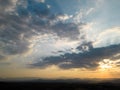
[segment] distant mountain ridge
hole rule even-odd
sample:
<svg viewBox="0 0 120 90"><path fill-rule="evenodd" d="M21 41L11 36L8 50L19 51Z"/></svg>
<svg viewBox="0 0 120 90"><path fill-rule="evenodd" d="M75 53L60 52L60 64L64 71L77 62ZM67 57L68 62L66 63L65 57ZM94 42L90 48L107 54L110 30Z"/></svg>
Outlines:
<svg viewBox="0 0 120 90"><path fill-rule="evenodd" d="M63 82L64 83L120 83L120 79L119 78L117 79L95 79L97 78L91 79L77 79L79 78L71 79L40 79L36 78L38 79L28 78L20 78L18 79L0 79L0 82L34 82L47 83L53 82L54 84L54 82L59 83Z"/></svg>

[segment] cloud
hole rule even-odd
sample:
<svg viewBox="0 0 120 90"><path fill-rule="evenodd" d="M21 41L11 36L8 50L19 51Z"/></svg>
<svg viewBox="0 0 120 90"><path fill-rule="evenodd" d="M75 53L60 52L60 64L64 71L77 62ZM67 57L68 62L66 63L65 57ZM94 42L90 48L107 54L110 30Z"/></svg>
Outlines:
<svg viewBox="0 0 120 90"><path fill-rule="evenodd" d="M77 54L78 50L77 51L76 47L79 46L80 42L79 40L70 40L66 38L59 38L59 36L51 34L47 34L43 35L40 35L36 36L32 39L31 40L32 45L33 43L32 47L33 51L31 55L30 53L30 56L32 59L33 57L35 62L41 60L42 60L42 58L50 56L57 56L63 54L67 52L71 53L72 52L76 52Z"/></svg>
<svg viewBox="0 0 120 90"><path fill-rule="evenodd" d="M35 1L43 2L44 4L45 0L37 0Z"/></svg>
<svg viewBox="0 0 120 90"><path fill-rule="evenodd" d="M118 41L120 41L119 38L119 28L114 28L98 34L98 36L95 42L91 42L91 39L95 35L97 31L95 33L87 35L89 33L83 33L86 29L92 31L91 27L94 24L90 24L82 23L81 20L84 16L85 13L81 11L77 13L76 14L75 16L64 13L53 12L51 9L53 9L52 4L48 8L48 4L43 0L21 0L13 2L13 0L12 1L8 0L2 0L0 4L0 9L1 7L0 14L0 60L2 60L6 58L7 57L14 55L20 55L24 54L28 52L32 49L31 57L33 57L34 61L31 65L31 67L47 67L50 65L56 65L61 68L63 69L80 68L95 68L99 65L98 62L106 58L118 58L113 56L119 53L120 46ZM94 9L90 8L87 13L87 14L91 13ZM72 22L70 22L72 17ZM114 45L114 44L118 44L119 45ZM86 40L89 38L90 40Z"/></svg>
<svg viewBox="0 0 120 90"><path fill-rule="evenodd" d="M88 15L94 11L95 9L94 8L90 8L86 13L86 15Z"/></svg>
<svg viewBox="0 0 120 90"><path fill-rule="evenodd" d="M47 67L51 65L55 65L63 69L79 68L94 69L99 66L99 62L103 60L103 59L107 59L112 58L115 54L120 53L120 45L112 45L107 47L97 48L91 48L91 44L90 42L87 46L91 49L88 51L84 51L84 53L66 53L63 55L57 56L53 56L42 59L44 60L39 62L39 60L37 63L31 64L31 67L43 68Z"/></svg>
<svg viewBox="0 0 120 90"><path fill-rule="evenodd" d="M57 15L57 19L61 20L59 21L64 21L71 18L72 16L70 14L70 16L66 14L62 14L64 15Z"/></svg>
<svg viewBox="0 0 120 90"><path fill-rule="evenodd" d="M0 6L3 8L2 13L0 11L0 43L1 49L0 53L1 53L5 56L10 55L14 55L23 53L29 50L29 44L30 46L29 39L30 38L34 35L36 34L32 31L32 27L29 26L30 24L34 18L33 17L31 21L31 17L29 17L33 14L32 13L36 12L40 12L40 13L35 13L36 15L40 15L41 12L42 13L43 13L44 9L41 11L37 11L35 10L39 8L36 6L37 8L34 7L33 10L35 11L30 11L29 9L25 9L27 8L23 6L20 6L20 2L19 1L19 5L16 6L16 9L14 9L14 12L6 12L6 8L13 8L9 6L13 4L14 3L16 3L9 0L2 0L1 3L4 6ZM1 59L3 59L2 55L1 54ZM29 7L30 3L28 6ZM27 0L29 1L31 0ZM42 16L43 14L41 14ZM44 4L43 5L44 7ZM30 12L30 15L29 14Z"/></svg>
<svg viewBox="0 0 120 90"><path fill-rule="evenodd" d="M97 36L96 40L93 44L93 45L95 48L98 47L105 47L110 45L119 44L120 44L120 27L113 27L115 28L108 29L102 32Z"/></svg>
<svg viewBox="0 0 120 90"><path fill-rule="evenodd" d="M59 36L64 38L77 39L80 34L79 30L80 30L79 26L83 25L82 24L78 25L80 24L70 23L59 23L55 24L54 26L52 26L51 30Z"/></svg>
<svg viewBox="0 0 120 90"><path fill-rule="evenodd" d="M119 60L120 58L120 53L117 53L117 54L110 58L110 59L115 60Z"/></svg>
<svg viewBox="0 0 120 90"><path fill-rule="evenodd" d="M4 9L5 9L11 5L11 1L9 0L0 0L1 4L0 2L0 12L1 10L4 11Z"/></svg>
<svg viewBox="0 0 120 90"><path fill-rule="evenodd" d="M78 12L74 11L75 9L76 8L72 9L72 6L67 10L68 7L62 7L63 4L59 5L58 1L40 0L0 0L0 60L7 60L8 58L12 60L16 59L16 61L19 60L25 60L24 62L20 61L18 62L26 64L32 68L44 68L48 67L52 65L55 65L62 69L82 68L91 69L95 69L99 66L99 62L103 61L105 59L109 59L115 61L119 59L120 57L119 52L120 54L120 27L115 27L110 29L104 30L97 30L93 28L93 27L97 26L93 23L95 22L82 23L82 21L86 22L92 19L96 19L96 17L89 18L91 14L92 15L101 10L97 9L102 7L100 6L103 4L102 0L97 0L96 2L96 6L94 7L89 6L85 8L80 6L80 10L76 9ZM98 2L101 2L99 6L97 7ZM119 66L119 62L114 63ZM14 59L10 56L16 56ZM68 12L66 13L63 12ZM26 62L31 62L29 63Z"/></svg>
<svg viewBox="0 0 120 90"><path fill-rule="evenodd" d="M6 12L13 11L16 6L16 4L17 0L0 0L0 12L3 12L1 13L5 12L8 13Z"/></svg>
<svg viewBox="0 0 120 90"><path fill-rule="evenodd" d="M0 24L1 22L0 26L0 30L1 28L0 33L0 41L1 49L2 53L6 54L4 55L9 54L16 54L24 52L26 50L29 43L28 42L25 38L28 34L29 33L31 32L26 30L30 29L23 20L18 17L19 16L14 15L6 14L8 15L4 14L0 14L0 18L1 16L0 21L1 19ZM25 37L24 37L22 40L20 36L22 35L23 33Z"/></svg>
<svg viewBox="0 0 120 90"><path fill-rule="evenodd" d="M2 55L0 55L0 60L2 60L6 58Z"/></svg>
<svg viewBox="0 0 120 90"><path fill-rule="evenodd" d="M38 35L50 34L55 35L59 37L59 40L62 39L66 38L70 40L74 40L77 39L77 41L80 34L80 26L84 25L80 23L78 23L78 24L70 22L66 23L64 22L70 18L70 16L66 14L59 14L49 12L51 11L47 4L41 0L25 0L27 1L21 0L20 1L14 0L1 0L0 7L1 8L0 13L0 46L1 46L0 50L1 60L3 55L6 57L10 55L14 55L21 54L25 53L29 51L32 44L30 41L31 38ZM8 12L8 9L12 9L10 10ZM12 7L13 5L14 7L14 8ZM50 24L53 23L55 24Z"/></svg>

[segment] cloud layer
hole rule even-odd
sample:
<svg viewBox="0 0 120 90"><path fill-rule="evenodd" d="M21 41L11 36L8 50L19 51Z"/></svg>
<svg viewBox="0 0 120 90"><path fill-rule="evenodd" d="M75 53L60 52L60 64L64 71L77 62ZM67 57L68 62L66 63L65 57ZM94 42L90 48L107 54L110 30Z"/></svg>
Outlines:
<svg viewBox="0 0 120 90"><path fill-rule="evenodd" d="M84 14L86 17L94 11L95 13L95 8L92 7L85 11L83 10L72 15L64 12L65 10L60 9L59 5L57 6L56 2L60 1L53 1L52 3L47 0L0 0L0 53L0 60L5 60L6 57L17 55L21 55L21 56L28 52L32 49L31 57L34 57L33 63L29 65L31 66L29 67L37 67L41 68L50 66L51 65L55 65L63 69L80 68L85 68L90 69L95 68L98 66L98 62L99 62L104 59L112 59L119 58L119 56L115 57L114 56L119 53L120 53L120 41L119 43L120 31L119 33L120 28L119 27L110 29L103 31L91 34L91 33L86 33L85 29L88 29L88 32L92 28L87 26L89 26L89 22L83 23L82 20L84 18ZM94 42L92 39L90 38L94 38ZM96 38L94 37L98 35ZM91 31L94 32L92 29Z"/></svg>
<svg viewBox="0 0 120 90"><path fill-rule="evenodd" d="M82 24L68 23L64 23L65 18L66 20L67 15L61 14L56 14L50 13L50 9L47 4L42 1L36 0L28 0L24 1L24 0L14 2L7 0L3 0L1 4L3 9L2 8L2 12L0 12L0 37L1 53L0 51L1 57L9 55L14 55L23 53L30 49L29 48L29 47L31 44L29 41L29 39L36 35L47 34L52 34L57 36L60 38L67 38L71 40L72 39L77 39L79 35L79 26L83 25ZM6 11L7 9L12 8L13 4L15 5L14 9L11 11L10 12Z"/></svg>
<svg viewBox="0 0 120 90"><path fill-rule="evenodd" d="M79 68L95 69L98 65L99 67L99 62L103 60L104 59L112 59L115 60L115 58L113 59L114 55L117 55L115 54L120 53L120 45L114 45L106 47L100 48L93 48L92 49L91 44L88 44L89 47L87 47L91 49L88 51L83 52L85 53L67 53L63 55L59 56L55 56L44 58L44 60L33 64L33 67L41 67L41 68L50 66L51 65L56 65L61 68L64 69ZM83 48L79 48L80 50ZM87 45L82 46L84 47Z"/></svg>

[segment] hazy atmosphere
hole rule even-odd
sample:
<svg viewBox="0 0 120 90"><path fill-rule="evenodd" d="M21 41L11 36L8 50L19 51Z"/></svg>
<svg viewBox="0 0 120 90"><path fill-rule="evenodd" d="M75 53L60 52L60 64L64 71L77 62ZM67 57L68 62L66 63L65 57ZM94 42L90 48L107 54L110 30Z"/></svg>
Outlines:
<svg viewBox="0 0 120 90"><path fill-rule="evenodd" d="M78 78L120 78L120 0L0 0L0 79L17 78L40 78L48 79Z"/></svg>

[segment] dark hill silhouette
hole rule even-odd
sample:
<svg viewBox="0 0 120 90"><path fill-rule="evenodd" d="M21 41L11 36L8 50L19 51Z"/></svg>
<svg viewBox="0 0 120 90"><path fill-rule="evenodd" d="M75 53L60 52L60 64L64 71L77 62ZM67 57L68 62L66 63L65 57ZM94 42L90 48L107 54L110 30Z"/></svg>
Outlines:
<svg viewBox="0 0 120 90"><path fill-rule="evenodd" d="M120 79L108 80L103 80L93 79L95 80L89 79L84 79L86 80L82 79L58 79L54 80L44 79L37 79L35 80L24 80L18 81L20 80L15 80L3 81L3 79L0 83L0 90L15 90L13 89L18 90L120 90Z"/></svg>

